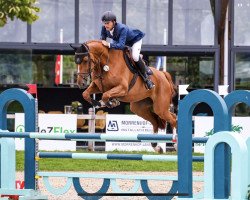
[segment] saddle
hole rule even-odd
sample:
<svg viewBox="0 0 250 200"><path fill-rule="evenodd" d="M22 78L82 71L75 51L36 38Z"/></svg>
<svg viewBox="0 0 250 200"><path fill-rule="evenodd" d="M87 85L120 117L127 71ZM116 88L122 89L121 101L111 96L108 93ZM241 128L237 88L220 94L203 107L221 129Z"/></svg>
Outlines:
<svg viewBox="0 0 250 200"><path fill-rule="evenodd" d="M139 72L134 61L132 57L132 52L130 48L128 47L126 47L123 51L124 59L130 71L134 74L136 73L139 74Z"/></svg>
<svg viewBox="0 0 250 200"><path fill-rule="evenodd" d="M136 81L139 75L141 75L141 73L136 65L136 64L133 59L132 56L132 52L130 47L126 46L124 50L123 49L123 53L124 59L126 63L128 68L131 72L132 73L134 74L133 78L130 83L128 91L129 90L132 88ZM152 73L152 71L147 66L145 60L142 61L145 63L145 67L148 68L149 72L148 72L150 76Z"/></svg>

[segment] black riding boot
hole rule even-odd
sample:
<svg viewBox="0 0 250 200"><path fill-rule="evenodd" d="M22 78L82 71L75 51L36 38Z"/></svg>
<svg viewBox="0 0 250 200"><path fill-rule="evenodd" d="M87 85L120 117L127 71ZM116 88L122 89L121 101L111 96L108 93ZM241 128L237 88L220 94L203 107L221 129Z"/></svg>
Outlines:
<svg viewBox="0 0 250 200"><path fill-rule="evenodd" d="M147 75L153 75L153 71L149 68L149 65L148 67L145 63L144 66L145 66Z"/></svg>
<svg viewBox="0 0 250 200"><path fill-rule="evenodd" d="M147 73L145 65L141 58L140 58L138 62L135 62L138 68L139 68L140 74L142 77L144 82L145 82L147 89L149 89L149 90L153 88L155 86L154 84L150 79L148 74Z"/></svg>

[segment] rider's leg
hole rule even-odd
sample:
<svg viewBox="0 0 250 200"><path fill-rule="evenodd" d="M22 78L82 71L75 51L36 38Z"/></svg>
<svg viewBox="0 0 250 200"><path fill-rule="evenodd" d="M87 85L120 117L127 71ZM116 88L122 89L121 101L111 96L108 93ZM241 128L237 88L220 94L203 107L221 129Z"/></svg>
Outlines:
<svg viewBox="0 0 250 200"><path fill-rule="evenodd" d="M139 40L139 41L135 43L132 47L132 55L133 59L135 62L141 73L141 75L144 81L145 82L148 89L152 89L155 85L154 84L150 79L147 73L146 68L146 67L140 56L140 52L142 43L142 40Z"/></svg>
<svg viewBox="0 0 250 200"><path fill-rule="evenodd" d="M146 73L146 69L144 63L141 58L140 58L138 62L136 62L136 64L140 71L143 79L146 84L146 85L148 89L152 89L155 85L154 84L150 79L149 75Z"/></svg>
<svg viewBox="0 0 250 200"><path fill-rule="evenodd" d="M143 56L144 55L140 54L140 57L143 61L146 69L146 73L149 75L153 75L153 72L147 64L143 58Z"/></svg>
<svg viewBox="0 0 250 200"><path fill-rule="evenodd" d="M141 50L142 40L139 40L139 41L135 43L132 47L132 56L134 61L137 62L140 60L138 59L143 57L141 57L142 55L140 53ZM144 64L146 69L146 73L149 75L152 75L153 73L151 69L145 64Z"/></svg>

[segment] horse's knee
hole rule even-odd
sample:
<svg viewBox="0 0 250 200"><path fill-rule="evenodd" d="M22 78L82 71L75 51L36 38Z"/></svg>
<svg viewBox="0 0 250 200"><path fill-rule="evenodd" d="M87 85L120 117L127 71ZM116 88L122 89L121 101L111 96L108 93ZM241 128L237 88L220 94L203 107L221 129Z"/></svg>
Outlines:
<svg viewBox="0 0 250 200"><path fill-rule="evenodd" d="M130 107L131 113L132 111L134 114L135 109L134 111L135 106L134 108L133 103L130 103Z"/></svg>
<svg viewBox="0 0 250 200"><path fill-rule="evenodd" d="M88 101L89 101L90 97L89 93L85 91L82 93L83 98Z"/></svg>
<svg viewBox="0 0 250 200"><path fill-rule="evenodd" d="M103 93L102 97L102 101L105 103L107 103L111 97L107 92L105 93Z"/></svg>

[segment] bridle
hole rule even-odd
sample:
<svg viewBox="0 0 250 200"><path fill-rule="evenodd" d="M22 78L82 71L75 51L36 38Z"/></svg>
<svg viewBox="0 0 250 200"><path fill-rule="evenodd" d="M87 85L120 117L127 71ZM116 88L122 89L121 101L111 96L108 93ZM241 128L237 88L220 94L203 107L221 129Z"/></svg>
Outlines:
<svg viewBox="0 0 250 200"><path fill-rule="evenodd" d="M90 50L88 46L84 43L80 48L80 51L87 51L85 52L75 52L75 62L78 66L79 65L83 62L84 57L86 57L87 55L88 59L87 64L88 68L87 72L80 72L78 71L76 75L81 77L83 80L87 81L88 77L95 79L99 78L101 81L102 82L103 75L103 71L101 68L101 58L104 53L103 51L101 55L98 55L98 61L93 60L90 55ZM95 77L91 77L91 72L95 70L97 69L101 72L100 73L99 75L95 75ZM106 64L108 64L109 60L109 53L107 59ZM85 48L85 50L82 49ZM92 64L93 62L93 66Z"/></svg>
<svg viewBox="0 0 250 200"><path fill-rule="evenodd" d="M78 65L79 65L83 62L83 58L86 56L88 56L88 65L89 67L87 72L79 72L79 68L76 74L76 76L79 76L86 81L87 81L88 78L91 74L90 58L90 56L88 52L84 53L77 53L76 51L75 56L80 56L79 60L81 60L76 62L76 61L74 62Z"/></svg>
<svg viewBox="0 0 250 200"><path fill-rule="evenodd" d="M87 72L79 72L79 71L75 74L78 76L79 76L85 80L87 80L88 77L91 77L91 72L95 69L98 64L99 67L100 63L100 58L98 62L95 62L92 58L91 60L89 48L86 44L83 44L83 45L87 51L88 52L75 52L75 56L78 58L75 58L75 62L78 66L79 65L83 62L84 57L88 56L88 60L87 62L88 68ZM95 64L94 65L94 66L92 69L91 63Z"/></svg>

